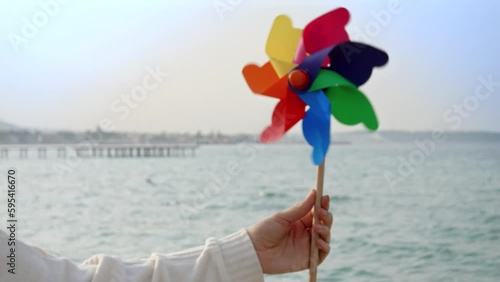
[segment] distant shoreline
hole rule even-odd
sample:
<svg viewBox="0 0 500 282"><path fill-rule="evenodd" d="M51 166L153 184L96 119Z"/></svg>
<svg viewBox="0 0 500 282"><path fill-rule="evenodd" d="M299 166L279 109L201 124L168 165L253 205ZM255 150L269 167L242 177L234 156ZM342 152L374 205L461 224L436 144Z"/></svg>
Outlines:
<svg viewBox="0 0 500 282"><path fill-rule="evenodd" d="M104 144L145 144L168 143L186 144L187 143L203 145L250 143L260 143L259 133L250 133L228 134L216 131L207 133L199 131L195 133L178 133L168 132L150 133L128 132L114 132L104 131L98 128L81 132L65 130L55 131L48 131L33 129L27 129L0 121L0 144L74 144L82 142L88 142ZM366 143L405 143L432 138L432 131L414 131L383 130L375 132L358 131L348 132L331 132L331 144L344 145ZM476 131L460 132L450 131L444 133L448 142L500 142L500 132ZM301 133L289 133L276 143L281 144L302 144L306 143Z"/></svg>

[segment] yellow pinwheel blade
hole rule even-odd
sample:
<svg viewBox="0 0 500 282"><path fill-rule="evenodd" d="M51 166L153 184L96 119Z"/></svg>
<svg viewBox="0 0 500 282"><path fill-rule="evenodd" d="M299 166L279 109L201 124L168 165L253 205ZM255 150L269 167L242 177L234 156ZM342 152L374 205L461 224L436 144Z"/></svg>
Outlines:
<svg viewBox="0 0 500 282"><path fill-rule="evenodd" d="M268 38L266 46L266 53L269 57L272 65L279 76L281 77L285 75L296 66L293 62L297 47L302 35L302 30L293 27L291 20L287 15L280 15L275 19Z"/></svg>

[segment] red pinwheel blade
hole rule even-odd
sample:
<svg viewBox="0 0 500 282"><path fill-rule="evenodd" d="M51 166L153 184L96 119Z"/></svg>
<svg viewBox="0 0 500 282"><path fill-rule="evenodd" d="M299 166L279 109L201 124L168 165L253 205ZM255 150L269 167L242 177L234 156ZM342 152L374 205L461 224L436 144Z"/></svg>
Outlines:
<svg viewBox="0 0 500 282"><path fill-rule="evenodd" d="M349 37L345 29L345 27L349 20L350 15L347 9L343 8L338 8L323 15L310 22L305 28L294 59L294 62L298 64L302 62L308 54L312 54L327 47L336 45L343 42L349 41Z"/></svg>
<svg viewBox="0 0 500 282"><path fill-rule="evenodd" d="M263 131L260 138L261 142L266 143L274 142L279 139L291 128L300 120L305 116L305 108L306 104L295 94L289 89L287 89L285 99L281 100L277 105L273 113L272 120L272 124Z"/></svg>

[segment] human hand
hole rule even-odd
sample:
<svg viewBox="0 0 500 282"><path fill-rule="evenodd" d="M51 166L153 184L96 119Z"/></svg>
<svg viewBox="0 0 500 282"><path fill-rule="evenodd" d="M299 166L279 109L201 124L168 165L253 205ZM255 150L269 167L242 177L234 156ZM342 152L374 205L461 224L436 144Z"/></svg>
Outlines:
<svg viewBox="0 0 500 282"><path fill-rule="evenodd" d="M319 237L317 243L319 251L319 264L326 258L330 251L330 231L333 221L333 217L329 210L329 195L323 196L321 200L321 208L319 212L320 223L312 226L313 216L313 208L315 200L316 191L313 189L303 201L283 211L277 213L265 219L260 221L247 230L252 241L264 273L269 274L278 274L299 271L309 268L309 263L311 239L311 227L317 232Z"/></svg>

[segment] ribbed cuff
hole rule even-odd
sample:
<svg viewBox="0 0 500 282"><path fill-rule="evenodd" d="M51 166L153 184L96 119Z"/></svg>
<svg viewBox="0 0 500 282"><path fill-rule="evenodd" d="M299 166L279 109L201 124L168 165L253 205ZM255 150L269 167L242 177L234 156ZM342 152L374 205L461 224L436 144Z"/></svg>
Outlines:
<svg viewBox="0 0 500 282"><path fill-rule="evenodd" d="M228 273L230 281L241 282L263 282L263 272L255 250L246 229L243 229L238 232L230 235L219 240L219 244Z"/></svg>

